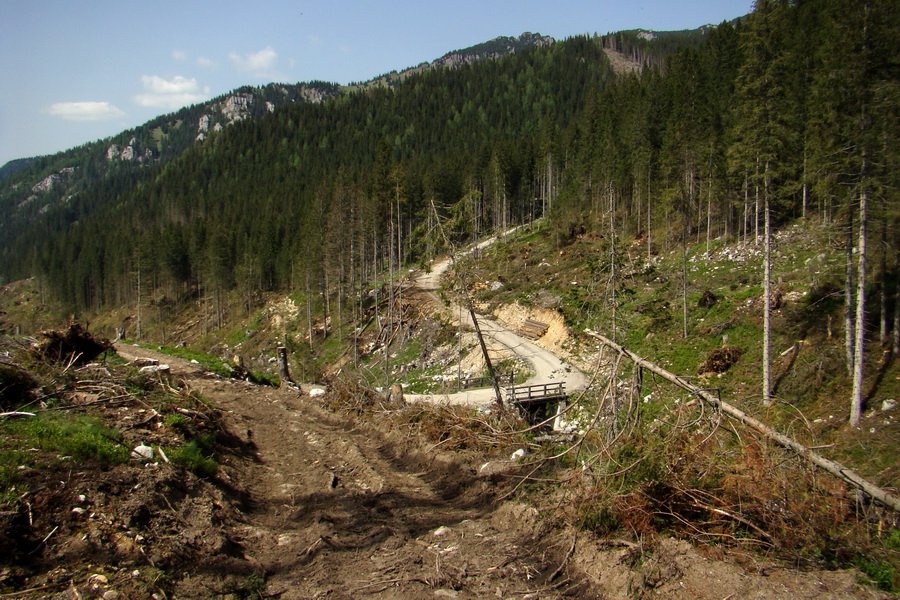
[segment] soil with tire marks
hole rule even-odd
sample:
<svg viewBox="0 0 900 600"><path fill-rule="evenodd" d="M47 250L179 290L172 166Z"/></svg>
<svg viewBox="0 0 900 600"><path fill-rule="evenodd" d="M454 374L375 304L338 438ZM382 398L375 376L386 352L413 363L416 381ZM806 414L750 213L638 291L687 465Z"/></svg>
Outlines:
<svg viewBox="0 0 900 600"><path fill-rule="evenodd" d="M683 540L659 539L640 543L600 538L589 533L549 525L553 507L540 514L535 508L503 498L526 467L503 457L448 451L423 443L383 420L368 421L328 411L310 396L288 388L277 389L211 377L191 363L122 344L117 349L125 358L150 357L169 363L173 376L205 396L219 413L221 467L215 477L206 480L162 462L137 461L107 470L63 463L51 469L22 474L30 490L26 514L12 515L0 532L0 589L14 589L0 598L149 598L167 600L176 598L387 599L483 598L546 599L568 598L787 599L889 598L856 582L856 572L800 572L738 550L718 548L699 550Z"/></svg>
<svg viewBox="0 0 900 600"><path fill-rule="evenodd" d="M535 510L519 504L494 502L509 469L490 469L491 476L478 476L478 467L486 458L469 454L426 451L401 431L386 431L348 415L331 413L310 398L287 388L264 388L233 381L196 377L196 373L182 371L176 358L165 361L224 413L224 419L242 451L224 456L219 480L233 486L233 522L222 522L222 552L197 556L173 590L180 597L202 597L210 592L250 593L253 586L262 594L282 598L519 598L596 597L586 581L570 578L561 567L569 548L540 524ZM148 356L150 351L127 348L119 353Z"/></svg>

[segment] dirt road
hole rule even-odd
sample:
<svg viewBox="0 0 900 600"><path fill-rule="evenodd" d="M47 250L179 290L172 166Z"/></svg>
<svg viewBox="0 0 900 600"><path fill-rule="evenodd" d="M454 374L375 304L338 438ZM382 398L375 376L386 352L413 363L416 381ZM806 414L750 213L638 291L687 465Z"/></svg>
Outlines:
<svg viewBox="0 0 900 600"><path fill-rule="evenodd" d="M174 377L182 379L224 412L223 424L230 434L235 452L224 457L212 499L175 494L157 507L172 509L184 537L200 549L190 564L169 565L175 598L218 598L225 588L233 591L231 598L277 597L285 600L319 598L479 599L484 598L549 599L565 598L788 599L888 598L856 583L854 572L796 572L738 552L719 551L722 560L703 556L685 541L661 539L646 547L631 542L599 539L588 532L554 528L534 508L498 498L526 467L513 462L507 449L499 456L444 452L434 446L423 446L401 427L390 427L388 415L374 423L327 411L302 392L258 386L203 375L196 365L128 346L118 346L123 357L153 357L170 363Z"/></svg>
<svg viewBox="0 0 900 600"><path fill-rule="evenodd" d="M227 428L254 452L251 460L238 455L226 457L221 477L241 492L244 520L221 526L225 555L209 556L179 583L180 597L203 597L217 577L232 576L265 580L265 592L283 599L318 598L533 598L596 597L588 585L567 576L561 566L565 558L564 541L540 528L535 510L514 503L494 504L506 467L489 469L491 476L478 474L485 457L424 451L402 431L386 430L325 411L312 400L292 390L261 387L203 376L195 365L129 346L118 346L121 356L158 358L170 365L174 376L181 378L225 412ZM493 462L513 468L512 462L495 457Z"/></svg>

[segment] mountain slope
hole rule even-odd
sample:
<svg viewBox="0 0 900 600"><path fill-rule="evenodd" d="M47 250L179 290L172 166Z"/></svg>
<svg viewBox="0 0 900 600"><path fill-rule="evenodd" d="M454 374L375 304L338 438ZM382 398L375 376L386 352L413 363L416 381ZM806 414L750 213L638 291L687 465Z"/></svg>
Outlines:
<svg viewBox="0 0 900 600"><path fill-rule="evenodd" d="M553 38L524 32L519 38L502 37L468 48L451 52L432 62L376 78L367 82L345 86L316 81L294 84L270 84L258 87L245 86L211 100L158 117L136 128L130 129L109 138L54 155L11 161L0 170L0 182L24 170L31 171L12 184L19 187L19 202L31 203L40 200L39 195L48 191L47 180L59 174L59 168L76 168L83 163L105 157L108 166L161 164L183 152L191 143L205 139L207 135L240 120L257 118L285 104L300 102L319 103L356 90L384 85L394 85L414 73L496 58L525 49L554 43ZM88 179L106 174L102 170L85 174L77 179ZM77 187L69 182L67 196L77 192Z"/></svg>

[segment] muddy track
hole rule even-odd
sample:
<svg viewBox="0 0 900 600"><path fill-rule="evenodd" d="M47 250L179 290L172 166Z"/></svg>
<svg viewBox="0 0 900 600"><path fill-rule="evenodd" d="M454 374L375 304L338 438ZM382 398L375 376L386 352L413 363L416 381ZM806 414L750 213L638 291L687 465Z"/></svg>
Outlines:
<svg viewBox="0 0 900 600"><path fill-rule="evenodd" d="M648 546L548 526L534 508L497 498L516 474L517 465L501 458L442 452L419 444L402 430L388 426L386 419L371 423L325 410L314 400L296 390L261 387L206 376L196 365L123 345L118 351L126 357L149 356L166 360L176 376L211 400L221 412L234 451L225 454L217 483L233 506L220 512L239 516L211 520L205 532L207 552L199 555L193 565L180 565L175 589L179 598L208 598L227 580L247 582L243 593L230 597L420 599L533 598L666 598L684 600L699 598L812 599L889 598L886 594L858 585L855 572L800 572L738 552L718 551L718 559L703 555L685 541L661 539ZM493 468L479 468L488 459Z"/></svg>
<svg viewBox="0 0 900 600"><path fill-rule="evenodd" d="M567 577L559 566L566 557L561 545L538 526L535 511L514 503L496 504L495 497L505 478L493 469L491 478L478 476L479 457L426 452L400 431L382 430L371 424L326 411L313 400L292 390L261 387L203 376L194 365L128 346L118 349L125 357L155 357L171 365L174 376L183 379L223 412L223 423L243 451L224 455L220 479L235 488L232 495L243 513L242 522L222 527L228 551L202 560L180 586L183 597L199 597L200 590L216 588L210 581L225 573L266 581L265 592L280 598L451 598L521 597L537 593L541 598L594 597L587 586Z"/></svg>

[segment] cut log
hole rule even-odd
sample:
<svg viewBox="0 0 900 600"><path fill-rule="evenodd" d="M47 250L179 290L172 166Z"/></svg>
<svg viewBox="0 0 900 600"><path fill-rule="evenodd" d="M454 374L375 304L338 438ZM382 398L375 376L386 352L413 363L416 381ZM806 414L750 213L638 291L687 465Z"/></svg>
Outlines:
<svg viewBox="0 0 900 600"><path fill-rule="evenodd" d="M768 426L739 409L721 400L716 396L692 384L680 377L646 360L622 347L600 334L590 330L585 330L586 334L602 342L602 343L663 378L688 391L726 415L755 430L783 447L795 452L820 468L839 478L883 505L900 513L900 498L892 494L863 478L852 470L815 452L807 447Z"/></svg>
<svg viewBox="0 0 900 600"><path fill-rule="evenodd" d="M536 340L543 336L547 331L549 327L547 324L529 319L526 319L519 330L519 333L524 337L534 340Z"/></svg>

